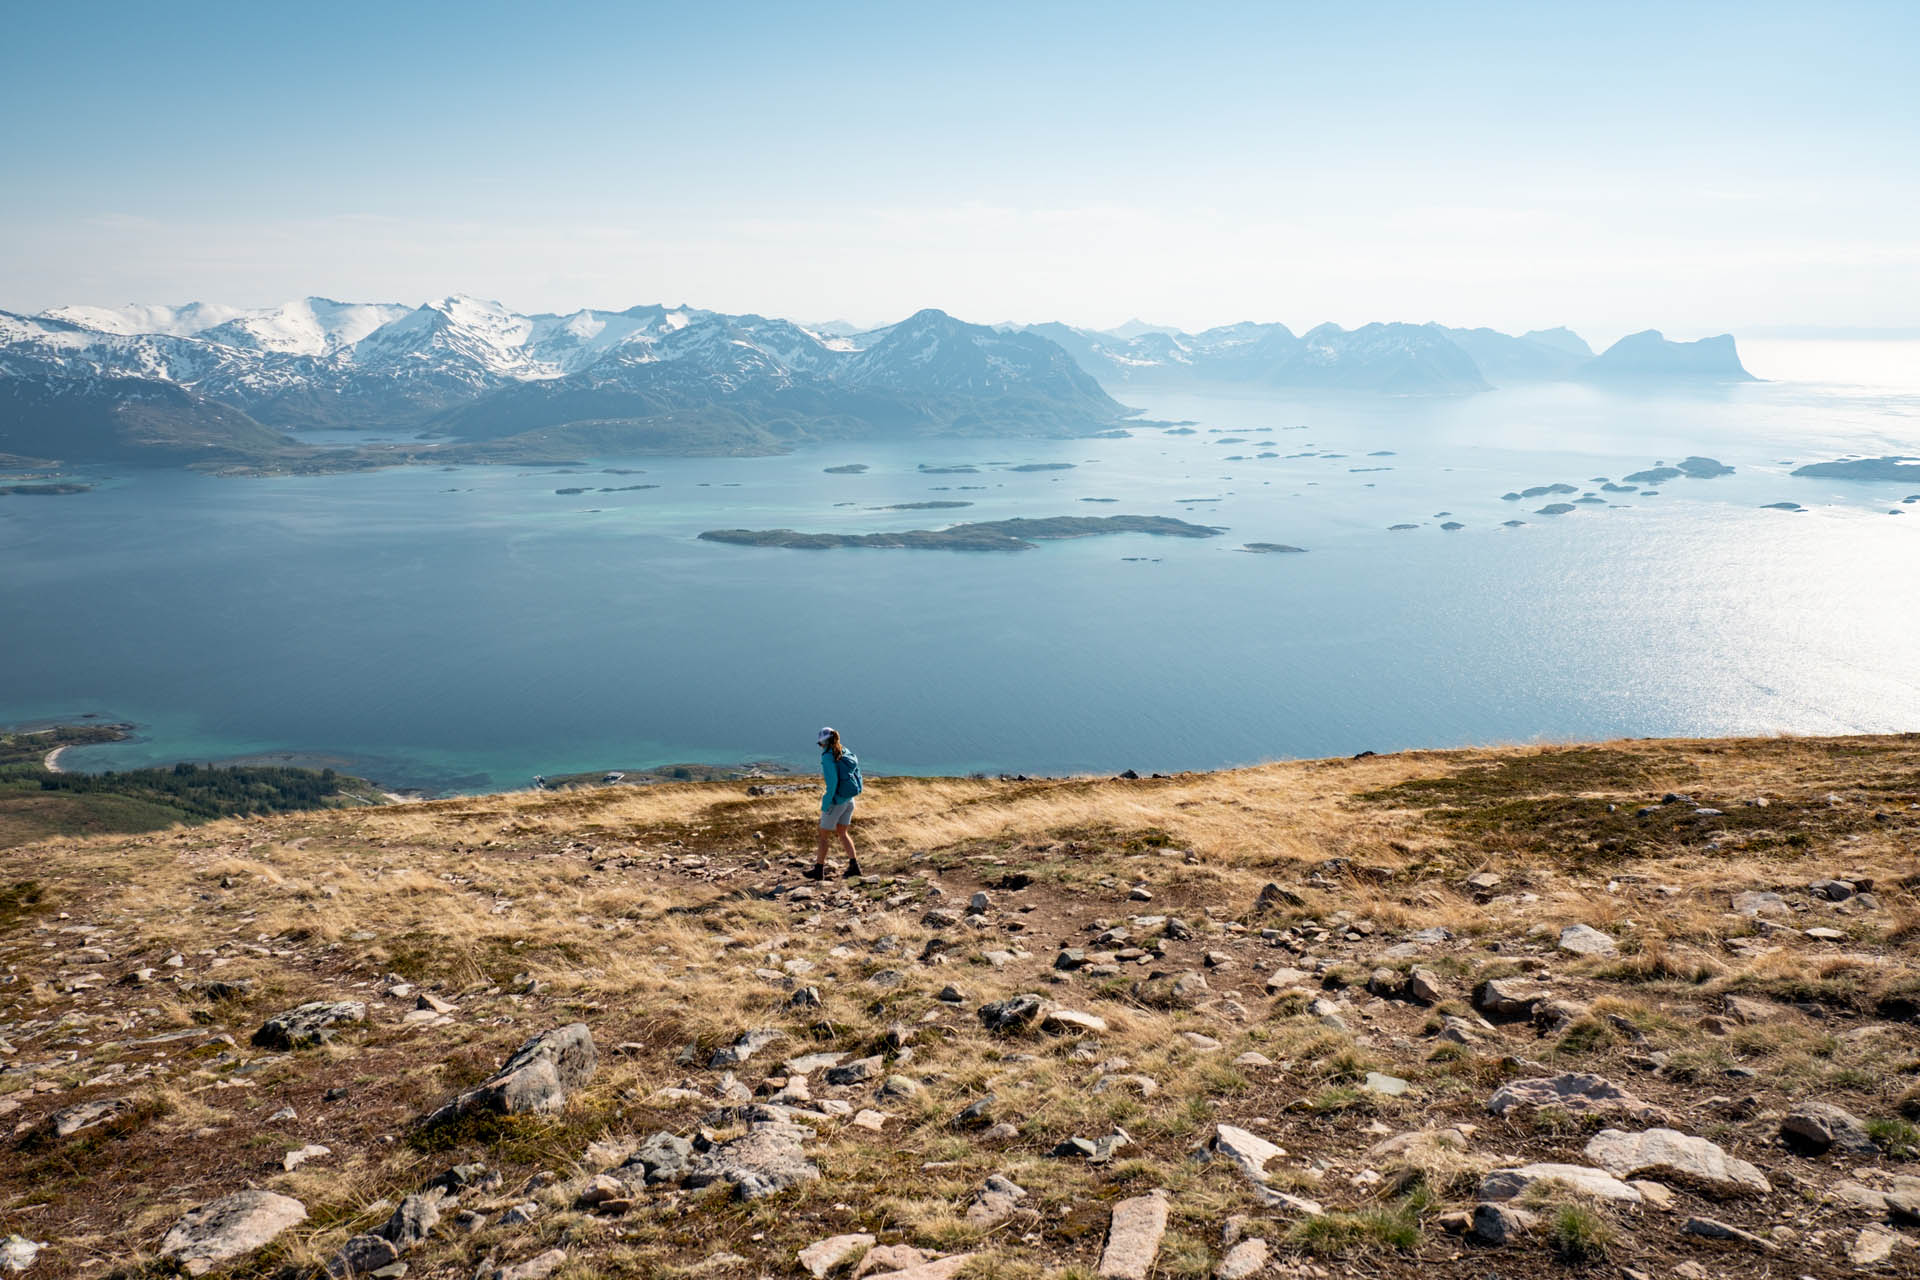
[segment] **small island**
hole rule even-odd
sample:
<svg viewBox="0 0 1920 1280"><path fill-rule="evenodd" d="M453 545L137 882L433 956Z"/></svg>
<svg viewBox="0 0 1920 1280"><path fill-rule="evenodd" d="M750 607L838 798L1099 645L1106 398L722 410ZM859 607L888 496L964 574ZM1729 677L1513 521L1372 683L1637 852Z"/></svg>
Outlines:
<svg viewBox="0 0 1920 1280"><path fill-rule="evenodd" d="M1012 466L1007 468L1008 471L1026 473L1056 471L1074 469L1076 464L1064 462L1051 462L1047 463L1031 463Z"/></svg>
<svg viewBox="0 0 1920 1280"><path fill-rule="evenodd" d="M1243 552L1259 554L1286 554L1305 553L1306 549L1292 545L1266 542L1245 543L1241 549Z"/></svg>
<svg viewBox="0 0 1920 1280"><path fill-rule="evenodd" d="M1214 537L1225 530L1168 517L1122 515L1109 517L1018 518L956 525L942 530L915 530L862 534L808 533L785 529L767 530L712 530L699 534L701 540L737 545L813 550L848 548L965 550L970 551L1021 551L1035 548L1039 541L1128 533L1195 538Z"/></svg>
<svg viewBox="0 0 1920 1280"><path fill-rule="evenodd" d="M1725 465L1714 459L1696 456L1689 456L1673 466L1657 464L1652 468L1627 475L1623 479L1630 484L1658 484L1684 476L1697 479L1709 479L1733 473L1734 468Z"/></svg>
<svg viewBox="0 0 1920 1280"><path fill-rule="evenodd" d="M930 500L871 507L866 510L885 511L942 510L965 508L974 505L971 501L961 500Z"/></svg>
<svg viewBox="0 0 1920 1280"><path fill-rule="evenodd" d="M94 487L90 484L75 482L31 482L0 485L0 496L10 495L17 496L62 496L80 494L90 492Z"/></svg>
<svg viewBox="0 0 1920 1280"><path fill-rule="evenodd" d="M1573 512L1576 508L1571 504L1562 502L1549 504L1535 511L1536 515L1557 516Z"/></svg>
<svg viewBox="0 0 1920 1280"><path fill-rule="evenodd" d="M823 469L825 474L842 475L856 475L865 473L871 468L866 464L853 463L828 467Z"/></svg>
<svg viewBox="0 0 1920 1280"><path fill-rule="evenodd" d="M1920 460L1899 456L1840 460L1804 465L1792 471L1792 476L1871 481L1920 481Z"/></svg>

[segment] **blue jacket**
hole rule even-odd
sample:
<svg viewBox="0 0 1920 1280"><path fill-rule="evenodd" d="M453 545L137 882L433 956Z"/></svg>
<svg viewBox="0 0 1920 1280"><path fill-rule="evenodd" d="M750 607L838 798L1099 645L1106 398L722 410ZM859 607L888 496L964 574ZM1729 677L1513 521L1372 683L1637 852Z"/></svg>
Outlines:
<svg viewBox="0 0 1920 1280"><path fill-rule="evenodd" d="M832 751L822 750L821 757L825 788L821 807L824 812L840 801L836 799L840 781L839 774ZM850 800L855 797L849 796L844 798Z"/></svg>

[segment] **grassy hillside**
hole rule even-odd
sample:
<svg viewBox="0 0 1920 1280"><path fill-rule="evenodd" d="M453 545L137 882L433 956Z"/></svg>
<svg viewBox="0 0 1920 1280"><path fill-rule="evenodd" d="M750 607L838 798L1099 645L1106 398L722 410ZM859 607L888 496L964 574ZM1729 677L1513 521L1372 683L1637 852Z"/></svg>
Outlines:
<svg viewBox="0 0 1920 1280"><path fill-rule="evenodd" d="M0 733L0 851L53 837L139 832L239 815L383 802L384 796L369 783L328 770L252 766L208 767L189 764L95 774L64 772L45 767L50 754L67 747L117 741L127 737L128 725L83 725Z"/></svg>
<svg viewBox="0 0 1920 1280"><path fill-rule="evenodd" d="M855 827L868 877L811 884L812 792L748 795L745 781L523 794L228 821L157 835L60 839L8 854L0 899L0 1126L0 1228L46 1243L33 1275L150 1275L166 1228L190 1208L251 1185L298 1198L307 1219L229 1265L239 1275L307 1274L457 1164L457 1197L411 1204L410 1276L803 1276L798 1251L837 1234L871 1236L873 1274L945 1256L918 1276L1088 1280L1143 1217L1154 1277L1206 1277L1230 1258L1265 1275L1784 1275L1914 1274L1920 1142L1920 735L1871 738L1653 742L1393 755L1131 781L875 780ZM422 1121L534 1035L575 1022L592 1034L598 1066L553 1113ZM1496 1208L1488 1174L1539 1162L1595 1166L1609 1126L1635 1134L1656 1123L1715 1145L1718 1165L1638 1168L1580 1189L1546 1176ZM776 1195L646 1181L635 1147L658 1155L677 1138L697 1140L694 1159L768 1159ZM255 1047L267 1018L319 999L363 1006L314 1048ZM1617 1089L1492 1112L1499 1090L1572 1072L1595 1073ZM1781 1129L1812 1098L1858 1118L1824 1154ZM1025 992L1072 1016L989 1030L982 1009ZM102 1098L121 1100L102 1122L59 1136L54 1118ZM990 1176L1025 1192L983 1197Z"/></svg>

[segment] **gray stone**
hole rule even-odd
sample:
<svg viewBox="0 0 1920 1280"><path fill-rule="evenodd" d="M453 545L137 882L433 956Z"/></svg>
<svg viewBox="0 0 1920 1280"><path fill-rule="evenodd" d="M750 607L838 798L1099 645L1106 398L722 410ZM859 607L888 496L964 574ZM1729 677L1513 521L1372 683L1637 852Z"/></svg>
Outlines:
<svg viewBox="0 0 1920 1280"><path fill-rule="evenodd" d="M407 1196L376 1233L393 1243L400 1251L405 1252L428 1238L440 1219L440 1210L446 1193L437 1188L428 1191Z"/></svg>
<svg viewBox="0 0 1920 1280"><path fill-rule="evenodd" d="M493 1273L492 1280L545 1280L566 1263L568 1254L564 1250L556 1248L545 1251L525 1261L502 1268Z"/></svg>
<svg viewBox="0 0 1920 1280"><path fill-rule="evenodd" d="M1517 1198L1534 1186L1542 1184L1559 1184L1591 1197L1628 1205L1639 1205L1643 1199L1639 1192L1605 1171L1582 1166L1545 1162L1495 1170L1486 1175L1478 1189L1482 1201L1498 1202Z"/></svg>
<svg viewBox="0 0 1920 1280"><path fill-rule="evenodd" d="M1516 979L1497 979L1483 982L1474 990L1473 999L1474 1007L1491 1017L1510 1018L1529 1018L1536 1006L1548 998L1548 992L1539 985Z"/></svg>
<svg viewBox="0 0 1920 1280"><path fill-rule="evenodd" d="M873 1280L952 1280L979 1255L975 1253L965 1253L927 1261L892 1271L866 1273Z"/></svg>
<svg viewBox="0 0 1920 1280"><path fill-rule="evenodd" d="M1254 1238L1239 1241L1231 1246L1214 1271L1215 1280L1247 1280L1265 1268L1269 1260L1270 1253L1267 1241L1261 1238Z"/></svg>
<svg viewBox="0 0 1920 1280"><path fill-rule="evenodd" d="M1274 971L1267 979L1265 983L1266 990L1271 994L1306 983L1313 976L1305 970L1289 967L1282 967Z"/></svg>
<svg viewBox="0 0 1920 1280"><path fill-rule="evenodd" d="M958 1128L978 1128L990 1124L992 1120L991 1108L997 1099L995 1094L988 1093L965 1108L956 1115L951 1122L952 1126Z"/></svg>
<svg viewBox="0 0 1920 1280"><path fill-rule="evenodd" d="M1781 1136L1794 1146L1813 1154L1823 1154L1834 1148L1854 1154L1868 1155L1877 1153L1877 1148L1861 1119L1832 1104L1809 1101L1795 1104L1780 1126Z"/></svg>
<svg viewBox="0 0 1920 1280"><path fill-rule="evenodd" d="M1692 1217L1685 1222L1681 1229L1684 1234L1739 1243L1767 1252L1775 1252L1778 1247L1773 1243L1737 1227L1710 1218Z"/></svg>
<svg viewBox="0 0 1920 1280"><path fill-rule="evenodd" d="M1512 1111L1546 1107L1556 1108L1577 1114L1621 1113L1639 1115L1655 1114L1655 1109L1619 1086L1601 1076L1589 1073L1566 1073L1555 1077L1523 1079L1509 1082L1496 1091L1486 1106L1492 1114L1502 1116Z"/></svg>
<svg viewBox="0 0 1920 1280"><path fill-rule="evenodd" d="M96 1099L66 1107L52 1113L45 1122L57 1137L66 1137L80 1131L108 1122L131 1108L132 1104L127 1098L112 1097Z"/></svg>
<svg viewBox="0 0 1920 1280"><path fill-rule="evenodd" d="M1025 993L981 1006L976 1015L988 1031L1005 1034L1023 1029L1033 1023L1042 1011L1043 1001L1037 994Z"/></svg>
<svg viewBox="0 0 1920 1280"><path fill-rule="evenodd" d="M878 1091L878 1097L882 1099L904 1099L918 1096L922 1091L921 1085L911 1078L903 1075L895 1074L887 1077Z"/></svg>
<svg viewBox="0 0 1920 1280"><path fill-rule="evenodd" d="M1043 1030L1060 1034L1103 1033L1109 1029L1106 1021L1098 1016L1072 1009L1051 1009L1043 1017L1041 1023Z"/></svg>
<svg viewBox="0 0 1920 1280"><path fill-rule="evenodd" d="M1772 1188L1766 1177L1752 1164L1730 1156L1713 1142L1662 1127L1635 1134L1615 1129L1604 1129L1586 1144L1585 1158L1618 1178L1648 1177L1719 1198L1769 1194Z"/></svg>
<svg viewBox="0 0 1920 1280"><path fill-rule="evenodd" d="M820 1177L819 1170L801 1148L812 1131L795 1124L773 1121L752 1124L743 1136L697 1151L684 1181L695 1188L723 1182L731 1185L737 1198L749 1201L764 1198Z"/></svg>
<svg viewBox="0 0 1920 1280"><path fill-rule="evenodd" d="M876 1243L876 1237L867 1233L851 1233L829 1237L818 1241L798 1251L797 1260L800 1266L817 1280L822 1280L832 1272L858 1259Z"/></svg>
<svg viewBox="0 0 1920 1280"><path fill-rule="evenodd" d="M1184 1007L1191 1007L1201 1002L1211 990L1205 975L1195 971L1191 971L1178 975L1173 984L1171 994L1173 1002Z"/></svg>
<svg viewBox="0 0 1920 1280"><path fill-rule="evenodd" d="M375 1272L400 1261L400 1252L393 1243L382 1236L371 1233L360 1233L349 1238L327 1264L326 1273L335 1280L349 1280L354 1277L370 1276Z"/></svg>
<svg viewBox="0 0 1920 1280"><path fill-rule="evenodd" d="M1537 1216L1531 1212L1502 1203L1481 1203L1474 1208L1472 1216L1472 1235L1483 1243L1501 1245L1530 1233L1537 1224Z"/></svg>
<svg viewBox="0 0 1920 1280"><path fill-rule="evenodd" d="M878 1054L831 1068L826 1073L826 1082L831 1086L842 1087L862 1084L881 1074L884 1067L884 1059Z"/></svg>
<svg viewBox="0 0 1920 1280"><path fill-rule="evenodd" d="M1577 955L1592 957L1606 957L1615 955L1618 947L1610 936L1585 924L1576 924L1564 928L1559 935L1558 944L1559 949Z"/></svg>
<svg viewBox="0 0 1920 1280"><path fill-rule="evenodd" d="M694 1151L691 1141L663 1131L652 1134L617 1172L624 1181L653 1185L676 1182L685 1176L692 1167Z"/></svg>
<svg viewBox="0 0 1920 1280"><path fill-rule="evenodd" d="M1282 1148L1243 1129L1224 1124L1218 1125L1208 1147L1215 1154L1224 1157L1240 1168L1247 1178L1256 1183L1264 1184L1267 1179L1266 1166L1269 1161L1286 1154Z"/></svg>
<svg viewBox="0 0 1920 1280"><path fill-rule="evenodd" d="M730 1044L717 1049L710 1058L708 1065L710 1069L719 1069L743 1064L772 1044L785 1038L785 1033L773 1028L758 1028L743 1032Z"/></svg>
<svg viewBox="0 0 1920 1280"><path fill-rule="evenodd" d="M1406 1094L1410 1086L1406 1080L1370 1070L1361 1083L1361 1089L1385 1096L1398 1097Z"/></svg>
<svg viewBox="0 0 1920 1280"><path fill-rule="evenodd" d="M365 1022L367 1006L361 1001L317 1001L308 1003L269 1018L252 1036L252 1043L257 1047L286 1051L323 1044L332 1041L335 1027L346 1024Z"/></svg>
<svg viewBox="0 0 1920 1280"><path fill-rule="evenodd" d="M1405 988L1406 997L1427 1007L1438 1004L1447 998L1447 988L1440 978L1430 970L1416 966L1408 976Z"/></svg>
<svg viewBox="0 0 1920 1280"><path fill-rule="evenodd" d="M0 1270L16 1273L25 1272L33 1263L39 1252L45 1247L44 1243L36 1242L17 1234L9 1234L0 1244Z"/></svg>
<svg viewBox="0 0 1920 1280"><path fill-rule="evenodd" d="M1782 916L1790 914L1790 909L1784 898L1776 893L1760 891L1744 891L1732 897L1732 911L1750 918L1761 915Z"/></svg>
<svg viewBox="0 0 1920 1280"><path fill-rule="evenodd" d="M529 1200L509 1207L500 1217L498 1221L499 1225L505 1227L521 1226L530 1223L539 1215L541 1208L537 1202Z"/></svg>
<svg viewBox="0 0 1920 1280"><path fill-rule="evenodd" d="M1109 1230L1097 1272L1099 1280L1145 1280L1152 1268L1166 1229L1168 1213L1167 1200L1163 1194L1149 1194L1118 1201L1112 1208Z"/></svg>
<svg viewBox="0 0 1920 1280"><path fill-rule="evenodd" d="M980 1190L975 1193L965 1213L965 1221L971 1226L984 1227L995 1225L1013 1214L1019 1201L1026 1198L1027 1192L1009 1179L997 1174L988 1177Z"/></svg>
<svg viewBox="0 0 1920 1280"><path fill-rule="evenodd" d="M1892 1232L1871 1228L1863 1228L1848 1245L1848 1256L1851 1264L1860 1267L1876 1266L1889 1260L1896 1245L1900 1243L1900 1237Z"/></svg>
<svg viewBox="0 0 1920 1280"><path fill-rule="evenodd" d="M261 1190L243 1190L218 1198L187 1213L165 1233L158 1250L160 1256L178 1262L190 1275L199 1276L221 1263L256 1251L308 1216L305 1208L297 1199Z"/></svg>
<svg viewBox="0 0 1920 1280"><path fill-rule="evenodd" d="M597 1069L597 1055L591 1034L585 1024L575 1023L535 1036L520 1047L488 1081L457 1096L427 1118L431 1126L474 1112L488 1111L507 1115L554 1112L563 1108L571 1091L584 1085Z"/></svg>

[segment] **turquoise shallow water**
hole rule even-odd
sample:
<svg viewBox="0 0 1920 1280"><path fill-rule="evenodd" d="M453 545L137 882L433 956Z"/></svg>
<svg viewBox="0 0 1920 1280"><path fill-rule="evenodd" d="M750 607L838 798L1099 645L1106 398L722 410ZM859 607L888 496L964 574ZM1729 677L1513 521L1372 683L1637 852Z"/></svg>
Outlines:
<svg viewBox="0 0 1920 1280"><path fill-rule="evenodd" d="M601 461L570 475L516 468L408 469L353 476L224 480L170 472L119 472L86 496L0 500L0 723L99 713L140 723L140 741L68 753L68 767L101 768L283 751L333 758L390 785L469 791L524 785L530 775L695 760L783 759L808 768L815 728L836 723L873 772L1177 770L1369 749L1637 735L1920 729L1920 507L1895 485L1792 479L1790 464L1855 453L1920 453L1920 398L1902 392L1774 382L1698 396L1639 398L1561 387L1431 401L1120 396L1158 416L1195 419L1191 436L1139 429L1131 439L866 445L774 458ZM860 531L1002 517L1157 513L1230 528L1215 540L1098 537L1012 555L742 548L697 541L701 529L738 526ZM1690 453L1719 457L1737 472L1548 518L1499 495L1534 484L1591 484ZM926 499L975 502L953 513L866 510ZM1255 540L1305 546L1308 555L1252 555L1236 549ZM562 497L555 488L635 485L654 489ZM923 475L919 465L978 465L974 475ZM1005 466L1054 460L1073 470L1016 473ZM864 475L823 474L848 461L868 464Z"/></svg>

